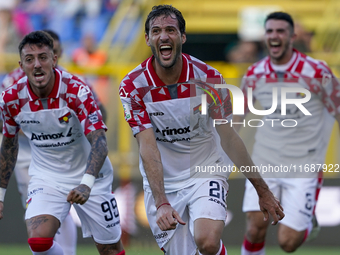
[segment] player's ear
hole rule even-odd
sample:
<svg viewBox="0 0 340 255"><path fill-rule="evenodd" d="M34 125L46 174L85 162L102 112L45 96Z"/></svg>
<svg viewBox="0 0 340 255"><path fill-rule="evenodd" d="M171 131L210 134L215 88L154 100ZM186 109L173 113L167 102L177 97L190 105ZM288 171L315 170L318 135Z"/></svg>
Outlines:
<svg viewBox="0 0 340 255"><path fill-rule="evenodd" d="M150 46L149 37L147 33L145 33L145 38L147 46L151 47Z"/></svg>
<svg viewBox="0 0 340 255"><path fill-rule="evenodd" d="M18 61L18 62L21 69L23 70L23 66L21 60Z"/></svg>
<svg viewBox="0 0 340 255"><path fill-rule="evenodd" d="M182 33L181 37L182 35L182 43L183 45L186 41L186 34L184 33Z"/></svg>
<svg viewBox="0 0 340 255"><path fill-rule="evenodd" d="M58 56L54 54L52 55L53 61L53 67L55 68L57 64Z"/></svg>

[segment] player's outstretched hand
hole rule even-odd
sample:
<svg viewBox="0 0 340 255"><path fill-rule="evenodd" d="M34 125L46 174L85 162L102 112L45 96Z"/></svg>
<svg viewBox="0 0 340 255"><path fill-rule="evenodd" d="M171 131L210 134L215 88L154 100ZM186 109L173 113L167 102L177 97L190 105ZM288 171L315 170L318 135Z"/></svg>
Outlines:
<svg viewBox="0 0 340 255"><path fill-rule="evenodd" d="M67 201L71 203L71 204L75 203L83 205L88 199L90 195L91 190L88 186L84 184L80 184L80 185L70 191L67 197Z"/></svg>
<svg viewBox="0 0 340 255"><path fill-rule="evenodd" d="M178 223L185 225L186 223L182 220L177 211L174 210L171 206L172 205L162 205L157 211L157 221L156 221L160 229L163 231L174 229L175 229Z"/></svg>
<svg viewBox="0 0 340 255"><path fill-rule="evenodd" d="M285 215L283 212L283 208L277 198L275 198L271 191L268 190L268 191L264 193L259 196L259 200L260 210L263 212L264 216L264 221L267 221L270 215L272 216L273 220L271 224L275 226L278 222L278 221L283 219Z"/></svg>
<svg viewBox="0 0 340 255"><path fill-rule="evenodd" d="M2 201L0 201L0 221L3 217L3 210L4 206Z"/></svg>

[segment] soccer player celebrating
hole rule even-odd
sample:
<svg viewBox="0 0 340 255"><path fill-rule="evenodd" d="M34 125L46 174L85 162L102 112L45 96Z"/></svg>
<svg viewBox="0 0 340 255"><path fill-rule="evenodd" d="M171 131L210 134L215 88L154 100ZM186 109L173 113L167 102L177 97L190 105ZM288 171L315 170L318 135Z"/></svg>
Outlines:
<svg viewBox="0 0 340 255"><path fill-rule="evenodd" d="M234 163L238 166L254 166L243 143L235 131L228 125L218 125L215 131L212 125L212 118L217 119L232 120L230 96L227 90L216 91L221 102L217 105L209 100L207 116L201 114L201 95L211 90L206 82L224 83L222 76L218 71L192 56L182 53L182 44L186 42L185 21L180 11L169 5L153 6L145 22L145 37L147 45L151 48L153 55L128 74L122 81L120 87L120 95L124 110L125 118L131 127L139 145L140 159L140 169L143 179L147 216L151 229L158 244L165 254L173 255L184 254L188 255L201 254L207 255L226 254L226 249L221 239L226 219L226 196L228 189L227 181L228 173L211 173L208 178L206 173L196 172L197 166L221 166ZM284 217L280 204L269 190L258 172L247 175L259 194L259 202L266 219L272 214L274 224ZM221 153L221 146L231 159Z"/></svg>
<svg viewBox="0 0 340 255"><path fill-rule="evenodd" d="M30 178L28 172L29 167L31 160L31 150L28 138L20 131L18 137L19 148L17 160L15 167L14 172L18 187L18 190L21 197L21 202L25 210L26 208L27 192ZM76 225L73 220L71 214L69 214L62 223L59 230L55 236L55 239L62 248L65 254L66 255L72 255L76 254L77 238L77 230ZM19 67L10 72L8 75L6 75L0 87L0 91L3 92L9 87L16 83L26 75L24 71ZM57 57L56 69L63 70L58 64L58 60L59 60L62 54L62 49L59 37L56 33L50 30L43 30L46 32L52 37L53 41L53 51ZM0 121L1 128L2 130L2 121Z"/></svg>
<svg viewBox="0 0 340 255"><path fill-rule="evenodd" d="M276 88L282 95L284 89L298 88L298 90L304 89L311 94L310 99L302 105L311 115L304 114L295 104L288 104L284 115L280 93L278 96L277 109L263 118L267 120L276 120L276 122L268 121L261 127L257 128L252 158L257 166L264 166L268 169L284 166L274 173L270 172L264 175L267 184L276 197L279 197L285 212L285 217L280 223L278 230L278 240L282 249L287 252L293 252L305 241L315 237L319 228L314 214L318 195L322 184L322 170L317 167L323 165L330 133L335 119L340 123L340 87L339 83L325 63L307 56L292 48L295 36L293 20L289 14L282 12L275 12L268 15L265 21L265 43L270 55L249 67L242 84L246 105L248 101L247 92L251 88L253 97L259 101L265 111L271 109L274 95L272 88ZM242 248L242 255L265 255L265 239L268 223L263 221L263 217L260 209L256 203L257 195L250 182L246 181L246 190L244 195L243 210L246 214L246 232ZM290 101L305 99L308 93L296 93L286 93ZM234 116L234 122L242 123L244 116ZM291 121L288 127L281 125L286 120ZM289 166L294 166L289 173L287 170ZM239 123L236 127L240 127Z"/></svg>
<svg viewBox="0 0 340 255"><path fill-rule="evenodd" d="M31 178L28 191L27 209L25 215L28 234L28 242L33 254L60 255L64 254L59 244L52 240L58 229L68 214L72 203L82 223L83 236L93 238L100 254L110 255L117 254L121 255L125 254L120 239L121 233L118 210L114 195L111 193L113 176L113 170L107 155L107 147L105 133L106 127L102 120L102 116L89 87L78 78L66 72L55 69L58 57L53 52L53 38L43 31L37 31L26 35L19 45L20 60L19 65L27 75L1 94L0 106L4 123L3 128L3 137L0 155L0 219L3 218L4 199L7 186L16 162L18 151L18 134L19 128L29 138L32 154L32 158L29 170L29 174Z"/></svg>

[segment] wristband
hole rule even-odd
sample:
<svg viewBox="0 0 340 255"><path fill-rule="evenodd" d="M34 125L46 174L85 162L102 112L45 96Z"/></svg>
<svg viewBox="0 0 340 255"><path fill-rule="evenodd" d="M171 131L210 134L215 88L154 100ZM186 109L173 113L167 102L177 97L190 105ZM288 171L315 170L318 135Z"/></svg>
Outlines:
<svg viewBox="0 0 340 255"><path fill-rule="evenodd" d="M0 186L0 201L3 202L4 202L4 201L6 190L5 188L1 188Z"/></svg>
<svg viewBox="0 0 340 255"><path fill-rule="evenodd" d="M96 180L95 176L88 174L85 173L82 179L80 184L84 184L88 186L88 187L92 189L93 186L95 182L95 178Z"/></svg>
<svg viewBox="0 0 340 255"><path fill-rule="evenodd" d="M156 210L158 210L161 206L166 205L170 205L170 203L164 203L160 205L159 205Z"/></svg>

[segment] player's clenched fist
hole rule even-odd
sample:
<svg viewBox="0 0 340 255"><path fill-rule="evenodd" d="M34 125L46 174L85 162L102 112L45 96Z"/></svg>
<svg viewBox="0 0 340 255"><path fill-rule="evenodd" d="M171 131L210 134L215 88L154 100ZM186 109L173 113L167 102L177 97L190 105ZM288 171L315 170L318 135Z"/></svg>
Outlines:
<svg viewBox="0 0 340 255"><path fill-rule="evenodd" d="M72 204L75 203L83 205L88 199L90 195L91 190L88 186L84 184L80 184L80 185L70 191L66 200Z"/></svg>

